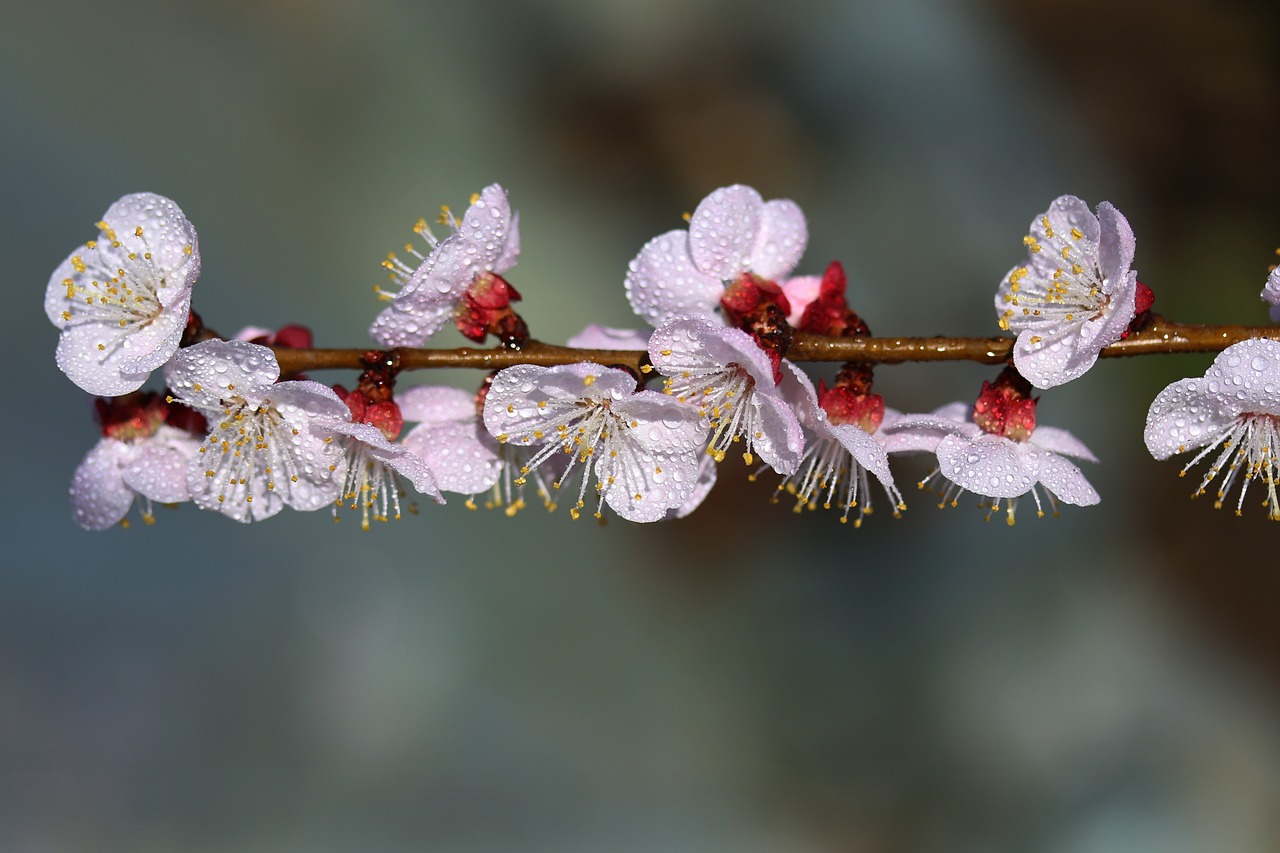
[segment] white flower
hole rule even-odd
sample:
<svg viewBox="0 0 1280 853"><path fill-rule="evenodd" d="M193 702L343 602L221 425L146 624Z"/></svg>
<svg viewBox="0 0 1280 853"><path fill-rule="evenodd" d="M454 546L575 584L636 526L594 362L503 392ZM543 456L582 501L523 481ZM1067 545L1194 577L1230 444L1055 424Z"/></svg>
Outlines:
<svg viewBox="0 0 1280 853"><path fill-rule="evenodd" d="M778 487L778 492L786 491L797 499L794 510L815 509L819 503L828 510L834 502L844 508L840 521L846 523L852 510L857 507L854 527L861 527L862 516L872 513L869 474L874 475L886 492L895 518L906 508L902 494L893 481L884 444L884 428L890 426L900 417L900 413L885 408L879 395L869 394L856 401L839 387L816 391L806 374L792 366L788 378L784 378L783 391L795 407L801 423L810 433L797 470L784 478Z"/></svg>
<svg viewBox="0 0 1280 853"><path fill-rule="evenodd" d="M886 427L886 447L889 452L927 451L936 454L939 466L917 485L923 488L936 481L943 481L940 506L957 506L959 496L967 490L985 499L979 503L996 513L1005 499L1008 524L1013 525L1019 498L1030 493L1037 507L1037 516L1045 515L1039 489L1045 492L1049 505L1056 515L1056 502L1080 506L1097 504L1101 499L1079 470L1066 456L1097 462L1090 450L1065 430L1036 424L1024 441L986 432L972 420L973 406L958 402L941 408L930 415L905 415Z"/></svg>
<svg viewBox="0 0 1280 853"><path fill-rule="evenodd" d="M1280 322L1280 267L1271 269L1260 297L1271 306L1270 315L1273 322Z"/></svg>
<svg viewBox="0 0 1280 853"><path fill-rule="evenodd" d="M1135 247L1134 235L1125 218L1109 202L1100 203L1096 217L1082 200L1070 195L1057 198L1045 213L1032 222L1029 235L1023 239L1028 248L1029 262L1011 270L1002 282L994 300L1000 326L1017 334L1013 360L1020 373L1037 388L1048 389L1079 377L1092 367L1103 348L1121 339L1137 314L1138 274L1131 270Z"/></svg>
<svg viewBox="0 0 1280 853"><path fill-rule="evenodd" d="M803 449L803 432L794 412L773 380L773 367L766 353L743 331L718 326L699 318L678 318L662 325L649 340L649 356L654 367L666 377L664 391L681 401L696 406L710 424L711 436L708 452L721 461L733 443L742 442L745 462L752 465L756 456L784 476L796 471ZM796 368L785 360L781 363L790 371Z"/></svg>
<svg viewBox="0 0 1280 853"><path fill-rule="evenodd" d="M653 330L648 328L636 330L608 327L597 324L589 324L578 334L568 339L567 346L582 349L615 350L625 351L634 350L646 350Z"/></svg>
<svg viewBox="0 0 1280 853"><path fill-rule="evenodd" d="M765 202L756 190L742 184L716 189L700 203L690 219L689 228L669 231L650 240L630 263L625 282L629 300L636 313L655 327L680 315L712 318L718 315L725 285L748 274L777 284L794 269L807 244L807 226L802 211L793 201L777 199Z"/></svg>
<svg viewBox="0 0 1280 853"><path fill-rule="evenodd" d="M445 502L428 463L403 444L393 444L375 425L334 419L325 423L323 428L342 436L346 472L339 496L335 502L334 519L338 520L337 507L344 504L361 512L361 528L369 531L371 518L377 521L399 520L401 516L401 479L407 480L417 492L432 498L439 504ZM416 506L409 504L409 512L417 513Z"/></svg>
<svg viewBox="0 0 1280 853"><path fill-rule="evenodd" d="M310 381L276 382L280 370L273 353L267 347L236 340L209 341L180 350L166 368L166 379L173 398L207 415L211 432L187 467L187 480L194 502L202 508L213 509L241 522L266 519L287 506L299 510L315 510L337 500L346 471L342 447L325 427L351 418L346 406L329 387Z"/></svg>
<svg viewBox="0 0 1280 853"><path fill-rule="evenodd" d="M1200 449L1181 472L1184 476L1191 467L1212 456L1212 461L1194 496L1204 495L1214 480L1222 476L1215 497L1215 508L1220 508L1232 488L1239 482L1236 512L1240 514L1251 483L1256 479L1262 482L1264 503L1272 520L1280 520L1280 502L1276 501L1280 472L1280 342L1266 339L1251 339L1232 345L1219 354L1202 378L1187 378L1168 385L1154 400L1148 413L1144 436L1149 451L1157 459Z"/></svg>
<svg viewBox="0 0 1280 853"><path fill-rule="evenodd" d="M52 323L62 331L56 353L58 366L75 384L92 394L117 397L140 388L152 371L164 365L174 354L188 321L192 286L201 272L196 231L173 201L153 193L127 195L111 205L98 225L101 235L70 255L52 274L46 291L45 310Z"/></svg>
<svg viewBox="0 0 1280 853"><path fill-rule="evenodd" d="M185 473L189 458L196 454L200 441L190 433L165 423L172 409L155 393L135 393L125 397L96 401L104 436L86 456L73 475L70 493L75 521L86 530L103 530L118 523L128 526L127 514L137 497L143 501L142 519L149 524L154 522L153 503L174 504L191 500Z"/></svg>
<svg viewBox="0 0 1280 853"><path fill-rule="evenodd" d="M420 262L413 268L393 256L383 263L401 289L396 293L382 293L392 304L379 315L369 330L372 338L384 347L417 347L470 306L482 312L502 309L519 295L500 277L516 264L520 249L518 214L512 213L504 188L494 183L473 198L460 223L446 209L440 220L455 232L438 241L422 219L414 229L433 248L426 257L406 247ZM476 340L484 340L483 329L476 338L473 330L463 332ZM467 306L468 298L480 304Z"/></svg>
<svg viewBox="0 0 1280 853"><path fill-rule="evenodd" d="M684 506L699 482L699 452L705 436L698 411L655 392L636 390L636 380L626 371L585 363L550 367L521 365L505 369L494 377L484 404L484 423L500 442L537 448L521 471L523 476L556 458L565 466L553 488L563 487L580 463L583 467L580 488L571 515L576 519L585 505L589 472L595 476L598 499L595 514L600 519L602 506L607 503L621 518L644 523L663 519L669 510Z"/></svg>

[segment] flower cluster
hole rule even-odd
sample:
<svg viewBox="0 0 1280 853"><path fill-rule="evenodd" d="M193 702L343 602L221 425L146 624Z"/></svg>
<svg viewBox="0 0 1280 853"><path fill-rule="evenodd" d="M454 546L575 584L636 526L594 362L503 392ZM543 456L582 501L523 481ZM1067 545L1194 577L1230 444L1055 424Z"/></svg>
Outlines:
<svg viewBox="0 0 1280 853"><path fill-rule="evenodd" d="M363 528L417 511L412 493L443 503L446 492L513 514L524 508L529 487L550 510L567 500L570 514L651 522L687 516L717 483L717 465L740 455L752 480L772 468L797 512L824 507L859 527L883 494L895 518L907 507L890 467L893 455L926 454L936 461L919 486L935 490L945 507L967 492L1014 524L1018 505L1028 494L1038 514L1101 499L1073 460L1097 461L1085 445L1064 430L1040 424L1035 393L1080 378L1108 347L1149 326L1154 294L1136 278L1134 233L1121 213L1104 201L1095 212L1077 197L1061 196L1033 221L1023 242L1028 256L1000 281L995 294L996 323L1016 336L1007 365L972 398L917 415L891 408L874 388L875 349L816 382L789 357L798 338L873 342L869 326L849 305L844 267L832 260L821 274L793 275L809 240L801 207L739 184L712 191L680 227L645 242L623 275L624 292L646 329L587 327L568 344L594 353L590 360L548 359L512 306L521 296L507 278L520 255L519 217L496 183L475 195L460 219L443 207L441 238L421 219L413 229L426 246L383 261L393 286L376 290L388 304L369 327L378 349L359 354L359 381L350 389L282 373L277 353L312 347L306 327L250 328L224 341L190 309L201 261L195 229L171 200L147 192L123 197L106 211L97 236L70 254L50 277L44 308L58 330L57 364L77 385L95 396L102 437L73 474L71 493L76 522L93 531L124 523L135 502L149 524L156 505L190 502L242 522L263 520L284 510L354 509ZM1280 519L1277 484L1280 479L1280 342L1256 337L1224 349L1203 378L1177 381L1157 397L1148 416L1145 441L1156 458L1198 450L1186 469L1210 460L1197 495L1216 485L1217 505L1232 501L1238 513L1257 479L1270 517ZM403 349L421 346L449 324L473 342L496 338L500 349L517 353L515 365L489 373L474 391L438 385L395 390ZM1273 270L1261 295L1280 307L1280 274ZM644 359L620 367L610 351L643 351ZM140 390L162 368L165 390ZM519 353L538 350L538 363L519 363Z"/></svg>

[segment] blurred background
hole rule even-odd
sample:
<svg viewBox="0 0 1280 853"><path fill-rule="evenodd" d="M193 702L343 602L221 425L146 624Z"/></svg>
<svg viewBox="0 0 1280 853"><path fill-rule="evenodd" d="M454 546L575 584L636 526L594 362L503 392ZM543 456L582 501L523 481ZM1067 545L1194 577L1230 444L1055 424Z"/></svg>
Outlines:
<svg viewBox="0 0 1280 853"><path fill-rule="evenodd" d="M523 255L511 278L535 337L560 342L590 321L634 326L621 283L628 260L713 188L738 181L799 202L812 236L801 273L844 261L852 303L878 334L992 335L995 284L1020 257L1026 224L1062 192L1118 205L1138 233L1137 268L1167 316L1199 322L1266 322L1258 294L1280 238L1278 7L1214 0L1162 3L930 0L750 4L713 0L412 3L407 0L266 0L190 3L9 2L0 27L0 242L14 303L2 315L14 401L2 429L14 484L0 493L0 851L36 851L1264 851L1280 849L1280 583L1275 530L1256 506L1243 519L1187 499L1196 483L1147 455L1140 439L1147 404L1167 382L1205 370L1208 355L1103 362L1083 380L1043 395L1040 421L1072 429L1104 462L1088 470L1103 504L1006 528L969 504L943 511L911 487L901 521L880 512L857 532L829 511L795 516L729 460L708 503L690 519L660 526L594 525L532 508L513 519L452 504L364 534L323 514L287 514L248 528L186 506L145 527L88 535L72 523L66 492L72 470L98 438L88 399L57 372L41 301L49 274L120 194L147 189L175 198L199 231L204 267L194 304L215 329L309 323L320 346L365 346L383 254L405 243L412 222L499 180L522 215ZM990 367L882 367L876 385L893 407L915 411L974 396ZM928 472L908 462L896 470L904 487ZM473 386L478 373L428 377Z"/></svg>

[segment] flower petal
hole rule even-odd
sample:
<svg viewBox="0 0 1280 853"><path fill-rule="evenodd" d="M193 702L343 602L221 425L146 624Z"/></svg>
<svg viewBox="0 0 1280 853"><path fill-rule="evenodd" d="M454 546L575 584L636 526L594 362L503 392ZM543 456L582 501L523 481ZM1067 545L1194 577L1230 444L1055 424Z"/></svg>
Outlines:
<svg viewBox="0 0 1280 853"><path fill-rule="evenodd" d="M98 531L110 528L124 518L133 502L134 492L125 485L118 466L130 454L131 448L123 442L104 437L85 457L74 472L70 488L70 494L75 522L86 530Z"/></svg>
<svg viewBox="0 0 1280 853"><path fill-rule="evenodd" d="M1095 463L1099 460L1082 442L1065 430L1050 426L1037 426L1028 441L1038 447L1062 455L1071 456Z"/></svg>
<svg viewBox="0 0 1280 853"><path fill-rule="evenodd" d="M1076 465L1052 452L1028 450L1028 453L1036 453L1039 458L1037 475L1040 483L1053 494L1055 498L1069 505L1082 506L1094 505L1100 502L1100 497Z"/></svg>
<svg viewBox="0 0 1280 853"><path fill-rule="evenodd" d="M1036 482L1035 470L1028 471L1027 466L1036 462L1035 458L1027 459L1018 453L1011 439L985 434L970 439L959 435L947 435L939 442L936 452L942 475L963 488L976 494L994 498L1012 498L1027 493Z"/></svg>
<svg viewBox="0 0 1280 853"><path fill-rule="evenodd" d="M507 252L509 239L511 235L512 214L506 191L497 183L484 187L475 202L470 205L465 213L458 232L465 245L463 264L472 271L471 276L484 271L495 271L496 262ZM517 258L519 249L517 239L514 249Z"/></svg>
<svg viewBox="0 0 1280 853"><path fill-rule="evenodd" d="M134 459L123 467L122 473L125 484L134 491L155 502L169 504L189 501L191 497L186 478L186 470L190 460L197 452L200 442L169 427L160 427L176 435L163 436L159 431L145 446L140 447Z"/></svg>
<svg viewBox="0 0 1280 853"><path fill-rule="evenodd" d="M405 301L402 305L392 304L379 314L369 329L369 336L382 347L422 347L429 338L446 325L453 316L454 301L415 299Z"/></svg>
<svg viewBox="0 0 1280 853"><path fill-rule="evenodd" d="M754 449L761 459L779 474L788 475L794 473L799 465L804 450L804 437L802 428L794 412L779 395L762 392L758 385L756 391L751 397L751 405L757 409L760 419L761 429L752 439Z"/></svg>
<svg viewBox="0 0 1280 853"><path fill-rule="evenodd" d="M672 230L650 240L630 263L625 282L627 297L635 312L654 327L680 315L716 316L724 286L718 278L701 271L695 266L688 247L688 233L683 230Z"/></svg>
<svg viewBox="0 0 1280 853"><path fill-rule="evenodd" d="M688 232L689 252L698 269L722 281L732 279L748 269L753 251L762 225L764 202L757 191L745 185L734 185L716 190L702 200L691 217Z"/></svg>
<svg viewBox="0 0 1280 853"><path fill-rule="evenodd" d="M1256 338L1232 345L1218 355L1205 375L1202 387L1207 394L1221 402L1224 407L1233 407L1235 412L1252 411L1280 414L1280 341Z"/></svg>
<svg viewBox="0 0 1280 853"><path fill-rule="evenodd" d="M406 389L397 393L396 400L405 421L425 423L438 423L474 419L477 415L475 394L457 388L446 386L427 386L423 385Z"/></svg>
<svg viewBox="0 0 1280 853"><path fill-rule="evenodd" d="M91 394L103 396L119 396L138 389L148 380L151 371L127 373L121 369L121 360L133 350L129 338L116 342L112 330L104 324L88 323L65 329L60 336L55 355L58 367L79 387Z"/></svg>
<svg viewBox="0 0 1280 853"><path fill-rule="evenodd" d="M626 351L631 350L648 350L648 341L654 330L646 328L637 330L612 328L597 324L589 324L578 334L568 339L567 345L576 348Z"/></svg>
<svg viewBox="0 0 1280 853"><path fill-rule="evenodd" d="M793 327L798 328L808 306L819 297L823 276L797 276L780 283L783 292L792 311L787 316L787 322Z"/></svg>
<svg viewBox="0 0 1280 853"><path fill-rule="evenodd" d="M1227 406L1206 391L1206 380L1202 378L1188 378L1174 382L1160 392L1150 406L1144 431L1144 442L1154 458L1162 460L1179 453L1208 444L1220 439L1224 431L1232 425L1239 413L1234 406Z"/></svg>
<svg viewBox="0 0 1280 853"><path fill-rule="evenodd" d="M808 234L806 220L799 206L792 200L777 199L764 202L761 219L761 226L751 253L750 270L765 279L777 280L787 275L795 268L807 245Z"/></svg>
<svg viewBox="0 0 1280 853"><path fill-rule="evenodd" d="M632 425L629 434L638 445L653 453L680 453L697 454L706 443L707 429L699 412L695 407L678 402L671 397L655 391L639 391L613 405L613 410L625 421Z"/></svg>
<svg viewBox="0 0 1280 853"><path fill-rule="evenodd" d="M1134 260L1136 247L1136 239L1126 218L1111 203L1103 201L1098 206L1097 219L1099 227L1099 270L1107 281L1128 274Z"/></svg>
<svg viewBox="0 0 1280 853"><path fill-rule="evenodd" d="M207 411L221 412L225 400L240 396L255 407L279 377L279 367L273 352L267 347L242 341L211 340L178 350L165 368L166 383L175 396L194 406Z"/></svg>
<svg viewBox="0 0 1280 853"><path fill-rule="evenodd" d="M624 442L619 449L619 458L612 460L601 458L595 462L595 473L600 482L607 482L610 475L616 480L605 492L605 501L620 517L635 522L644 523L662 520L671 509L682 506L689 498L698 482L698 458L692 453L652 453Z"/></svg>
<svg viewBox="0 0 1280 853"><path fill-rule="evenodd" d="M469 420L423 423L409 432L402 443L408 450L424 460L433 473L441 490L466 495L474 495L492 488L498 481L503 466L496 444L474 416Z"/></svg>

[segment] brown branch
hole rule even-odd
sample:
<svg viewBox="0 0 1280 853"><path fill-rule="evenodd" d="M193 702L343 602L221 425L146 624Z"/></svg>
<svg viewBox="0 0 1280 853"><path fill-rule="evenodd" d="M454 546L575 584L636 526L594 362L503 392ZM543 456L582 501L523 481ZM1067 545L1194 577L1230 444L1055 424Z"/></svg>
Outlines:
<svg viewBox="0 0 1280 853"><path fill-rule="evenodd" d="M880 364L933 361L972 361L987 364L1001 364L1011 357L1014 340L1009 337L971 338L928 337L900 338L831 338L797 333L786 357L798 362L841 362L856 361ZM520 350L471 348L467 347L448 350L404 348L397 350L401 369L448 368L499 369L519 364L550 366L587 361L609 366L623 366L637 372L649 362L646 352L578 349L532 341ZM1218 352L1230 345L1251 338L1270 338L1280 340L1280 326L1208 326L1176 323L1155 315L1145 329L1102 350L1101 358L1156 354ZM330 369L364 369L363 358L368 349L302 349L274 348L283 374Z"/></svg>

